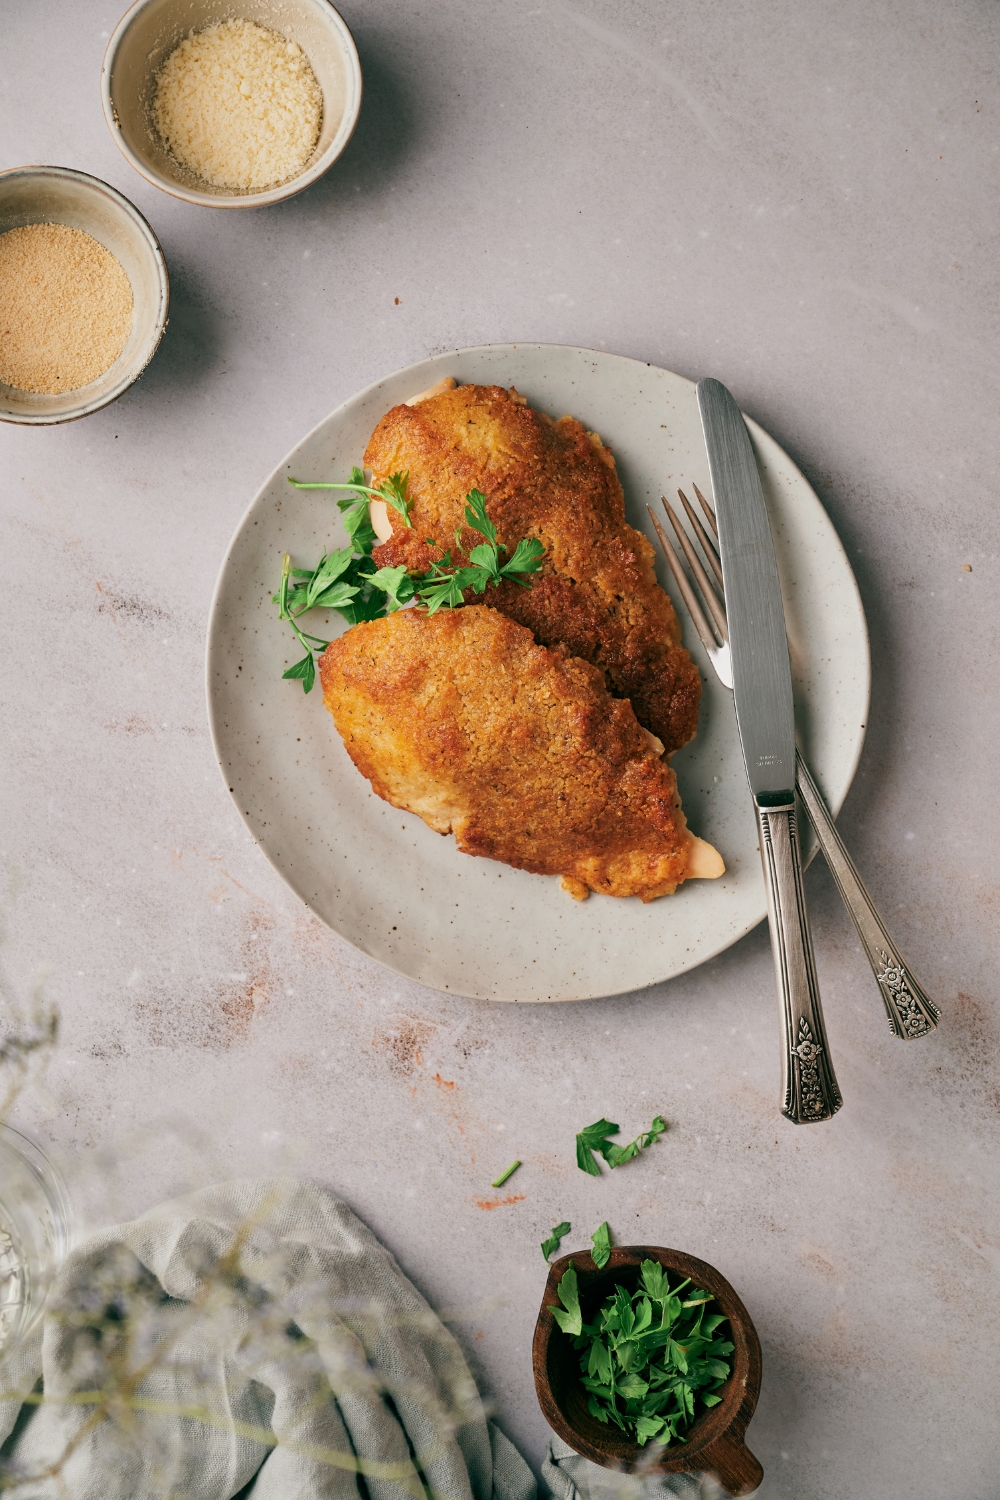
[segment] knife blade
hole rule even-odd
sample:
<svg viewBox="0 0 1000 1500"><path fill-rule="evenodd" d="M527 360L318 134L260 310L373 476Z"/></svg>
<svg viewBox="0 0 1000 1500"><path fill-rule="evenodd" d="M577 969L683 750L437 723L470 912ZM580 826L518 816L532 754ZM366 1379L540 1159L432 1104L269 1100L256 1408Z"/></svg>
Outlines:
<svg viewBox="0 0 1000 1500"><path fill-rule="evenodd" d="M778 797L778 805L787 804L795 784L794 709L785 620L771 532L756 462L742 415L728 390L716 380L702 380L697 390L715 497L733 673L737 720L750 788L756 798Z"/></svg>
<svg viewBox="0 0 1000 1500"><path fill-rule="evenodd" d="M743 416L728 389L715 379L703 379L696 387L714 494L728 621L737 724L757 820L783 1034L783 1113L797 1124L829 1119L843 1103L832 1065L821 1004L802 880L801 854L796 826L794 706L784 611L770 525L755 457Z"/></svg>

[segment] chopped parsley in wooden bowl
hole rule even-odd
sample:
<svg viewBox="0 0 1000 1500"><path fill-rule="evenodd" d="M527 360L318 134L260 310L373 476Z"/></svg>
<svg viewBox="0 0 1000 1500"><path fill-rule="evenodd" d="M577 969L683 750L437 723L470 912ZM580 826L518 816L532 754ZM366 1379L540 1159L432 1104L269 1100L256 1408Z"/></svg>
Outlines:
<svg viewBox="0 0 1000 1500"><path fill-rule="evenodd" d="M579 1454L607 1468L652 1475L695 1470L714 1474L731 1495L750 1494L762 1481L762 1468L742 1439L755 1407L760 1386L760 1346L752 1321L732 1287L718 1271L701 1260L661 1247L614 1247L602 1269L583 1251L562 1257L551 1267L535 1332L533 1350L535 1385L542 1410L553 1429Z"/></svg>

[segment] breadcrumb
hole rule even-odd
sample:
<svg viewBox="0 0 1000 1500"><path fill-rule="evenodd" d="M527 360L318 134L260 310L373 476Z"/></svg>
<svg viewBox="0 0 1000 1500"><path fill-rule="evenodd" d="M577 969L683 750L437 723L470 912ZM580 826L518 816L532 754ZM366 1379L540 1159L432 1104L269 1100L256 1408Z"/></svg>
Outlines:
<svg viewBox="0 0 1000 1500"><path fill-rule="evenodd" d="M0 234L0 380L18 390L41 394L60 394L86 385L107 371L122 352L132 327L133 295L128 276L115 256L92 236L79 229L60 224L35 223Z"/></svg>

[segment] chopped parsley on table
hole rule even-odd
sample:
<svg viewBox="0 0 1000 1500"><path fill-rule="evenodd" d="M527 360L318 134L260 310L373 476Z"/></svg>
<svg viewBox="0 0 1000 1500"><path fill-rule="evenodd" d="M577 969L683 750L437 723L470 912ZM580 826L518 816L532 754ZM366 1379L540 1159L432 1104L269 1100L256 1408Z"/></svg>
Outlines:
<svg viewBox="0 0 1000 1500"><path fill-rule="evenodd" d="M551 1256L559 1247L562 1239L571 1232L571 1222L565 1221L552 1229L550 1236L540 1245L544 1257L547 1263Z"/></svg>
<svg viewBox="0 0 1000 1500"><path fill-rule="evenodd" d="M576 1157L578 1167L590 1175L601 1176L601 1170L595 1155L600 1154L612 1169L617 1167L632 1159L657 1140L668 1128L661 1115L655 1115L648 1131L640 1134L636 1139L624 1146L617 1145L608 1138L620 1132L620 1126L603 1118L588 1126L576 1136Z"/></svg>
<svg viewBox="0 0 1000 1500"><path fill-rule="evenodd" d="M599 1269L603 1269L610 1258L611 1249L609 1225L605 1220L591 1236L592 1242L592 1258Z"/></svg>
<svg viewBox="0 0 1000 1500"><path fill-rule="evenodd" d="M490 1185L494 1188L500 1188L522 1164L520 1160L515 1160L512 1164L501 1173Z"/></svg>

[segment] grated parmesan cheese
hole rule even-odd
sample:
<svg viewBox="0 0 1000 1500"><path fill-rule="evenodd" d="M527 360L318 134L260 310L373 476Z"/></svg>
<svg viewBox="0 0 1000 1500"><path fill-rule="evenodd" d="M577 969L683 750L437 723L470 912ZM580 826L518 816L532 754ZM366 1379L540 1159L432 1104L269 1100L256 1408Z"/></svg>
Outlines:
<svg viewBox="0 0 1000 1500"><path fill-rule="evenodd" d="M187 35L166 59L157 76L151 117L168 151L181 164L213 186L239 193L259 192L288 180L304 169L317 143L322 117L323 95L307 58L297 43L250 21L231 18Z"/></svg>

